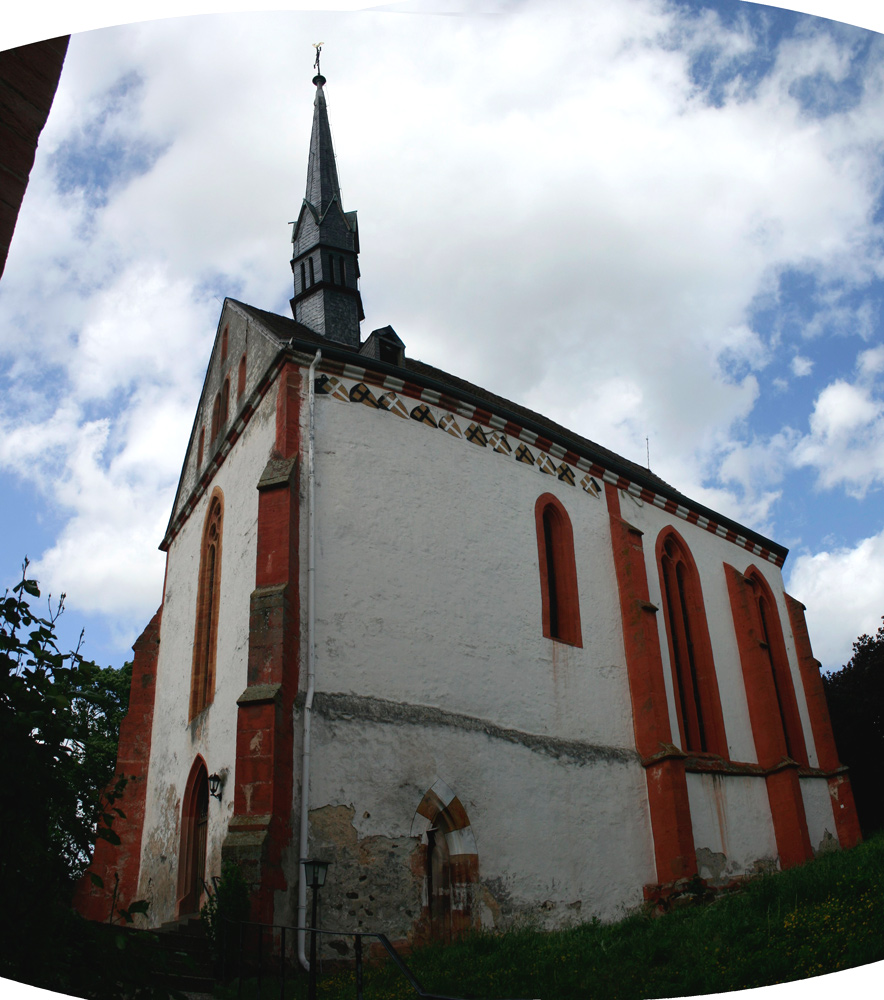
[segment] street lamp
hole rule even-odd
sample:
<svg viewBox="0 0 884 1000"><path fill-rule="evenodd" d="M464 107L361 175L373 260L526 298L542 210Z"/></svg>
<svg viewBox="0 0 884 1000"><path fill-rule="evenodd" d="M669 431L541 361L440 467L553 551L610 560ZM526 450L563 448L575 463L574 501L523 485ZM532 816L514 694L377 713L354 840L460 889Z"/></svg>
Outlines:
<svg viewBox="0 0 884 1000"><path fill-rule="evenodd" d="M302 862L306 884L313 888L309 969L308 1000L316 1000L316 984L317 978L316 957L318 906L319 890L325 883L329 862L316 859L308 860L304 859Z"/></svg>

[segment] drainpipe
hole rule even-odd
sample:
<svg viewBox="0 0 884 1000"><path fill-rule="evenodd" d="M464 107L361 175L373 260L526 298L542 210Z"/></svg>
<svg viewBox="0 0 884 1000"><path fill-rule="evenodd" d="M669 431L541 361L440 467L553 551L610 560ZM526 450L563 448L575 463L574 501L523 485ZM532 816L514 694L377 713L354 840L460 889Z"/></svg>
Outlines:
<svg viewBox="0 0 884 1000"><path fill-rule="evenodd" d="M308 844L309 787L310 771L312 708L315 686L315 432L315 395L314 380L316 367L321 358L321 349L317 351L308 371L308 411L309 415L307 513L308 527L307 610L307 632L308 636L307 657L308 672L304 711L302 758L301 801L298 872L298 959L304 969L309 971L309 961L306 954L307 887L304 873L300 861L307 858Z"/></svg>

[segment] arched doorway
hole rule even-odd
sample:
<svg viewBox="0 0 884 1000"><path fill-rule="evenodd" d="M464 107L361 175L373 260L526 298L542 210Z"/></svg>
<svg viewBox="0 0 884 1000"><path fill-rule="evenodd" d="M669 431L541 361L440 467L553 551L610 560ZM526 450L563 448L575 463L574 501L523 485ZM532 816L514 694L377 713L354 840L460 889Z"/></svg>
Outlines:
<svg viewBox="0 0 884 1000"><path fill-rule="evenodd" d="M451 938L451 874L450 855L444 830L440 828L431 828L427 833L426 881L427 903L431 937L435 940L450 942Z"/></svg>
<svg viewBox="0 0 884 1000"><path fill-rule="evenodd" d="M179 856L178 917L198 912L205 876L209 795L207 767L201 757L197 757L188 779L182 804L181 843Z"/></svg>
<svg viewBox="0 0 884 1000"><path fill-rule="evenodd" d="M420 837L424 851L424 894L422 920L425 930L432 939L446 941L472 927L472 884L478 880L478 860L475 841L465 809L446 783L439 778L426 793L416 811L412 827L412 836Z"/></svg>

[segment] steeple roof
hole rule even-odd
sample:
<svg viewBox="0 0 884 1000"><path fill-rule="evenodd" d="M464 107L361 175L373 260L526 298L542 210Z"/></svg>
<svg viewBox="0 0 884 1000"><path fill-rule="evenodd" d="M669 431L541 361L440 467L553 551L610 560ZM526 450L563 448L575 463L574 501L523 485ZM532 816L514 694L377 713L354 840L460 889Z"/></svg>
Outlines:
<svg viewBox="0 0 884 1000"><path fill-rule="evenodd" d="M309 154L305 200L314 210L315 214L321 219L334 201L341 203L340 190L324 91L323 87L326 81L322 75L317 75L313 79L316 89L311 139Z"/></svg>

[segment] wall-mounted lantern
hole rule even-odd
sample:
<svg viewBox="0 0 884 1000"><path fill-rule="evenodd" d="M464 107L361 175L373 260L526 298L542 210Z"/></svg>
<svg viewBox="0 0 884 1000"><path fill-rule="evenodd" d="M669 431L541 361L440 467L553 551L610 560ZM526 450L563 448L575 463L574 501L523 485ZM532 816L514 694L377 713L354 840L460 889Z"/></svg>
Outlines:
<svg viewBox="0 0 884 1000"><path fill-rule="evenodd" d="M213 773L208 779L209 789L210 795L216 798L220 801L222 797L221 791L224 783L222 776L217 773Z"/></svg>

